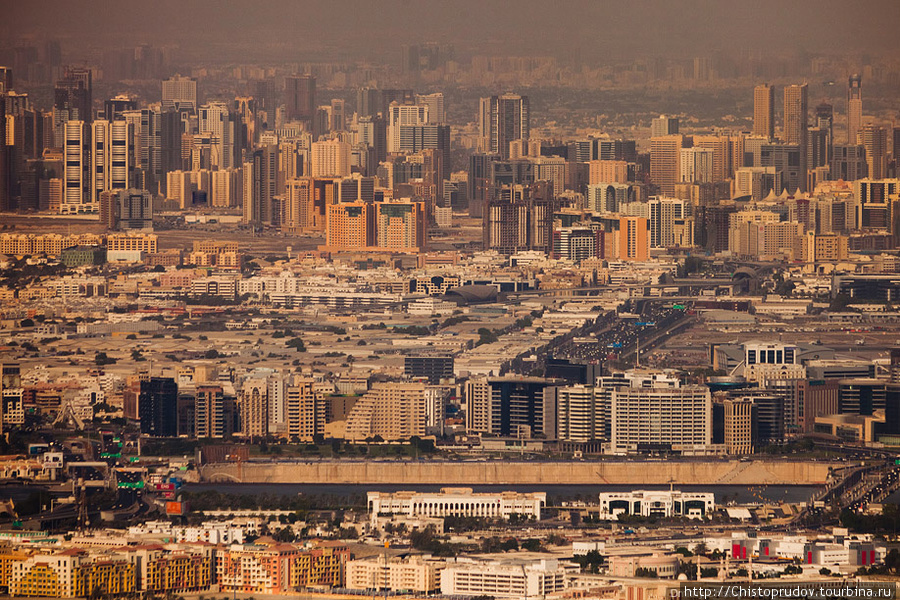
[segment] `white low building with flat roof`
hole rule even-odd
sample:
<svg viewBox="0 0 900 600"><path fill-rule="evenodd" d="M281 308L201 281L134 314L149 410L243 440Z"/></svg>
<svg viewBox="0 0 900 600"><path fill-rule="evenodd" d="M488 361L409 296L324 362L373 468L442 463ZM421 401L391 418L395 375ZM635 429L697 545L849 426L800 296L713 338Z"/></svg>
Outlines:
<svg viewBox="0 0 900 600"><path fill-rule="evenodd" d="M454 562L448 563L441 573L441 593L446 596L488 596L496 598L517 598L542 597L562 591L566 588L568 576L579 571L577 565L553 559L529 560L525 559L483 560L459 558Z"/></svg>
<svg viewBox="0 0 900 600"><path fill-rule="evenodd" d="M638 490L629 492L604 492L599 495L600 510L599 517L610 520L617 519L619 514L641 516L703 518L713 511L715 506L714 493L694 492L685 492L678 490Z"/></svg>
<svg viewBox="0 0 900 600"><path fill-rule="evenodd" d="M470 488L453 488L447 487L438 492L399 491L394 493L372 492L367 493L370 517L374 525L379 516L394 515L404 515L409 518L456 516L509 519L514 514L540 519L541 511L546 505L546 493L539 492L531 493L506 492L476 493Z"/></svg>

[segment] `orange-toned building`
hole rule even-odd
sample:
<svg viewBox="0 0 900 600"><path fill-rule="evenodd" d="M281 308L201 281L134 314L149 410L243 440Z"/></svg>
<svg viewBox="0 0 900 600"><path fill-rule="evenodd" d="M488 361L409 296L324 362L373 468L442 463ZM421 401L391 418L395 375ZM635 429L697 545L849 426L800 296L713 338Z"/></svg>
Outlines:
<svg viewBox="0 0 900 600"><path fill-rule="evenodd" d="M333 250L357 250L366 248L374 245L375 235L374 205L363 202L347 202L327 206L326 243L327 248Z"/></svg>
<svg viewBox="0 0 900 600"><path fill-rule="evenodd" d="M620 217L619 222L619 232L618 255L619 260L640 261L645 261L649 259L649 220L643 217Z"/></svg>

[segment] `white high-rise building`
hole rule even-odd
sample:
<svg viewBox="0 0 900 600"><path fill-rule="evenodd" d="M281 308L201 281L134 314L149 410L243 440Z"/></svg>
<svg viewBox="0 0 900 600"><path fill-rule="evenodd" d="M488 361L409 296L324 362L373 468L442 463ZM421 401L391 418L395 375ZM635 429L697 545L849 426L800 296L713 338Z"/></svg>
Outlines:
<svg viewBox="0 0 900 600"><path fill-rule="evenodd" d="M100 194L105 191L131 188L135 164L133 125L125 120L112 121L96 120L91 125L91 202L99 202Z"/></svg>
<svg viewBox="0 0 900 600"><path fill-rule="evenodd" d="M401 152L401 126L420 126L429 123L429 107L426 105L406 105L393 102L389 107L389 115L387 125L387 152Z"/></svg>
<svg viewBox="0 0 900 600"><path fill-rule="evenodd" d="M714 181L714 150L710 148L692 147L690 148L682 148L680 152L680 181L690 183L700 182L703 183L710 183Z"/></svg>
<svg viewBox="0 0 900 600"><path fill-rule="evenodd" d="M582 443L604 439L603 404L599 398L605 391L601 388L590 387L583 385L576 385L568 387L557 388L556 398L557 402L557 434L559 440Z"/></svg>
<svg viewBox="0 0 900 600"><path fill-rule="evenodd" d="M176 75L162 82L162 106L163 110L173 110L187 109L191 112L196 112L198 107L197 100L197 81L192 78Z"/></svg>
<svg viewBox="0 0 900 600"><path fill-rule="evenodd" d="M234 167L234 130L235 124L227 105L221 102L216 102L203 105L199 111L199 134L209 134L212 148L211 165L214 169L226 169Z"/></svg>
<svg viewBox="0 0 900 600"><path fill-rule="evenodd" d="M690 202L685 200L671 198L653 197L648 201L650 243L650 247L670 247L675 245L675 227L677 222L690 216Z"/></svg>
<svg viewBox="0 0 900 600"><path fill-rule="evenodd" d="M60 212L64 214L77 214L98 212L99 204L92 203L90 167L90 127L83 121L66 121L63 128L65 168L64 189Z"/></svg>
<svg viewBox="0 0 900 600"><path fill-rule="evenodd" d="M554 559L542 559L531 562L525 561L492 561L468 559L458 559L441 571L441 593L448 596L489 596L497 598L515 598L544 597L564 591L569 574L577 570L577 566Z"/></svg>
<svg viewBox="0 0 900 600"><path fill-rule="evenodd" d="M702 450L711 443L712 430L711 417L712 411L710 390L704 386L685 386L678 388L652 388L624 387L614 390L612 397L611 424L612 446L618 452L636 451L640 445L679 447L684 450Z"/></svg>
<svg viewBox="0 0 900 600"><path fill-rule="evenodd" d="M428 107L427 118L427 124L444 124L445 119L444 104L444 95L440 92L424 95L416 94L416 104Z"/></svg>

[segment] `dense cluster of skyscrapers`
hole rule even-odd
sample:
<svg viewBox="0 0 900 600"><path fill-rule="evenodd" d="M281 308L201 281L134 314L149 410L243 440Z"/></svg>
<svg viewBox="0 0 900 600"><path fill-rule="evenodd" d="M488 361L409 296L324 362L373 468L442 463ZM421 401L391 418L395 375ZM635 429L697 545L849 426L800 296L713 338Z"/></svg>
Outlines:
<svg viewBox="0 0 900 600"><path fill-rule="evenodd" d="M73 215L103 213L103 223L116 223L104 194L120 190L146 190L152 199L149 211L123 221L149 220L156 209L186 210L196 206L239 210L244 222L293 234L308 233L325 236L323 250L385 249L411 253L427 247L428 228L448 226L454 209L483 220L483 248L507 254L531 250L577 260L588 257L646 260L653 248L693 248L755 255L736 231L748 207L773 212L763 202L787 194L790 202L818 203L816 211L797 209L806 216L774 219L803 225L789 237L885 232L894 239L898 236L892 201L860 198L851 185L834 184L867 178L876 182L895 174L898 128L877 123L863 114L862 78L854 74L848 80L845 140L835 140L833 105L822 103L810 114L808 84L784 86L781 127L776 126L776 87L764 83L753 88L752 129L686 133L677 115L651 119L648 153L639 153L637 140L590 137L561 143L533 138L531 124L533 112L528 96L510 93L481 98L475 114L476 133L466 165L453 157L443 93L369 87L358 89L355 110L341 97L320 105L316 75L302 74L284 77L279 91L267 80L258 81L258 95L199 102L197 79L175 75L161 81L161 102L144 106L122 94L96 105L90 68L60 67L50 110L35 107L27 94L15 91L14 69L3 67L2 109L5 122L0 210L39 210ZM439 50L409 52L408 69L416 70ZM800 240L784 238L775 253L801 246ZM885 205L874 219L864 204Z"/></svg>

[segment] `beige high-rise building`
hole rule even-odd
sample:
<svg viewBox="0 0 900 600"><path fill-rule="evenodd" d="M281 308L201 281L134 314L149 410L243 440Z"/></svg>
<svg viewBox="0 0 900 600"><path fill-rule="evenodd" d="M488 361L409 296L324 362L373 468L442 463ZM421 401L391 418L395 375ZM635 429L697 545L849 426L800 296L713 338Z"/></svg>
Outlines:
<svg viewBox="0 0 900 600"><path fill-rule="evenodd" d="M651 138L651 156L650 173L653 183L659 187L661 194L669 197L674 196L675 184L679 182L680 166L680 153L682 148L691 146L690 138L686 138L681 135L668 135Z"/></svg>
<svg viewBox="0 0 900 600"><path fill-rule="evenodd" d="M191 172L178 170L167 173L167 199L182 209L190 207L192 200L192 194L193 188L191 178Z"/></svg>
<svg viewBox="0 0 900 600"><path fill-rule="evenodd" d="M808 84L786 86L784 90L784 140L789 144L800 144L802 148L806 143L806 136L808 129Z"/></svg>
<svg viewBox="0 0 900 600"><path fill-rule="evenodd" d="M240 205L242 187L242 169L229 168L210 173L210 189L208 195L208 204L213 207L234 207Z"/></svg>
<svg viewBox="0 0 900 600"><path fill-rule="evenodd" d="M425 216L425 203L407 200L375 203L374 215L376 236L375 240L377 247L401 251L418 251L426 247L427 226Z"/></svg>
<svg viewBox="0 0 900 600"><path fill-rule="evenodd" d="M324 229L324 223L318 223L322 214L314 210L312 182L311 178L296 178L287 180L285 195L282 205L282 216L280 225L283 232L290 233L297 233L304 230L311 229L319 230Z"/></svg>
<svg viewBox="0 0 900 600"><path fill-rule="evenodd" d="M868 179L881 179L887 176L888 154L887 150L888 140L888 133L885 127L872 124L868 124L859 129L858 136L861 144L865 149L868 174Z"/></svg>
<svg viewBox="0 0 900 600"><path fill-rule="evenodd" d="M311 173L313 177L348 177L351 172L351 145L338 139L331 139L312 143L311 154Z"/></svg>
<svg viewBox="0 0 900 600"><path fill-rule="evenodd" d="M754 87L754 113L753 134L757 136L762 136L770 139L774 138L774 86L765 84Z"/></svg>
<svg viewBox="0 0 900 600"><path fill-rule="evenodd" d="M387 382L378 383L355 404L347 419L346 440L363 440L377 435L386 440L407 439L412 436L424 436L427 421L426 398L426 386L422 383L409 383Z"/></svg>
<svg viewBox="0 0 900 600"><path fill-rule="evenodd" d="M325 403L323 395L317 390L315 380L309 377L292 376L285 384L284 392L287 432L290 437L296 437L302 440L312 440L315 434L323 432L325 423Z"/></svg>
<svg viewBox="0 0 900 600"><path fill-rule="evenodd" d="M752 422L753 402L751 398L727 398L723 400L724 418L724 440L727 454L748 454L752 452L753 444L753 431Z"/></svg>
<svg viewBox="0 0 900 600"><path fill-rule="evenodd" d="M241 387L240 409L242 433L246 436L268 436L269 411L268 394L268 381L264 378L246 380Z"/></svg>
<svg viewBox="0 0 900 600"><path fill-rule="evenodd" d="M725 181L733 177L735 165L734 152L739 149L741 153L739 167L743 165L743 149L742 144L736 149L734 138L722 135L693 136L693 147L711 150L713 151L711 181L716 182ZM737 139L742 141L742 137Z"/></svg>
<svg viewBox="0 0 900 600"><path fill-rule="evenodd" d="M610 183L624 183L628 182L628 163L623 160L594 160L589 162L589 184Z"/></svg>
<svg viewBox="0 0 900 600"><path fill-rule="evenodd" d="M850 76L848 84L848 134L847 143L853 145L859 143L857 137L862 125L861 77L857 73Z"/></svg>

